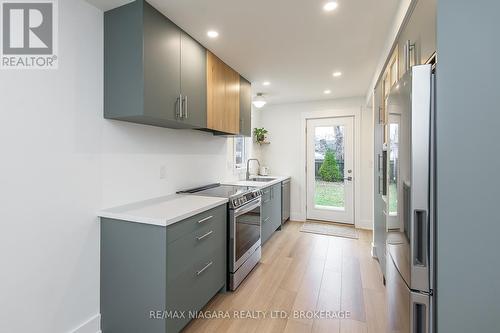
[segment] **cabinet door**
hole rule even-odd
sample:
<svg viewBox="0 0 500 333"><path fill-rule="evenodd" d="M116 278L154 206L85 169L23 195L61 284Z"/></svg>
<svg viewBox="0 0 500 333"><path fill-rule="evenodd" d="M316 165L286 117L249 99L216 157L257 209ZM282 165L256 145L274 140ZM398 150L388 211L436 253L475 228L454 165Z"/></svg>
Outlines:
<svg viewBox="0 0 500 333"><path fill-rule="evenodd" d="M240 127L240 123L239 119L240 115L240 75L230 67L224 64L225 68L225 86L226 94L225 99L224 126L225 132L235 134L239 134Z"/></svg>
<svg viewBox="0 0 500 333"><path fill-rule="evenodd" d="M262 219L261 238L262 244L266 242L269 238L273 232L272 227L272 206L271 191L271 187L263 189L262 202Z"/></svg>
<svg viewBox="0 0 500 333"><path fill-rule="evenodd" d="M184 99L183 103L184 108L182 121L190 125L195 128L206 128L207 120L207 86L206 76L207 72L206 67L206 49L200 44L183 31L181 37L181 93Z"/></svg>
<svg viewBox="0 0 500 333"><path fill-rule="evenodd" d="M143 64L138 63L134 66L144 66L144 103L146 117L160 120L171 121L178 120L178 101L180 94L180 46L181 30L176 25L146 2L144 2L144 43L143 48L144 56L144 60Z"/></svg>
<svg viewBox="0 0 500 333"><path fill-rule="evenodd" d="M223 115L225 106L225 95L226 91L225 82L225 70L223 62L212 53L207 50L207 128L223 132L224 130L224 119Z"/></svg>
<svg viewBox="0 0 500 333"><path fill-rule="evenodd" d="M240 129L239 133L244 136L251 137L251 83L244 78L240 76L240 104L239 108L240 124Z"/></svg>
<svg viewBox="0 0 500 333"><path fill-rule="evenodd" d="M280 183L273 185L271 189L271 223L273 227L273 232L278 228L281 226L281 195L282 197L281 188L281 183Z"/></svg>
<svg viewBox="0 0 500 333"><path fill-rule="evenodd" d="M240 79L239 74L228 66L211 52L207 51L207 128L226 133L235 134L239 134L239 103Z"/></svg>

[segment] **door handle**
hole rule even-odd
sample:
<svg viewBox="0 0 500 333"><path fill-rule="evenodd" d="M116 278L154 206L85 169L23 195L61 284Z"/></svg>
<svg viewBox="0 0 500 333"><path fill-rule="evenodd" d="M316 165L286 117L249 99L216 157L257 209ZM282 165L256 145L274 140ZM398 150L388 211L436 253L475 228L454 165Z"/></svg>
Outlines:
<svg viewBox="0 0 500 333"><path fill-rule="evenodd" d="M351 181L353 180L353 177L349 176L345 178L344 179L344 180Z"/></svg>
<svg viewBox="0 0 500 333"><path fill-rule="evenodd" d="M185 96L184 99L183 103L184 111L184 118L187 119L188 117L188 96Z"/></svg>
<svg viewBox="0 0 500 333"><path fill-rule="evenodd" d="M430 312L429 303L429 296L427 295L412 292L410 295L411 308L410 313L410 325L412 333L429 333L429 316Z"/></svg>
<svg viewBox="0 0 500 333"><path fill-rule="evenodd" d="M413 253L413 265L427 267L427 260L428 252L427 254L428 242L428 216L427 211L423 210L414 210L413 214L414 224L413 229L414 236Z"/></svg>
<svg viewBox="0 0 500 333"><path fill-rule="evenodd" d="M178 103L178 111L176 111L176 116L181 119L182 119L183 115L183 99L181 94L180 93L178 99L177 97Z"/></svg>

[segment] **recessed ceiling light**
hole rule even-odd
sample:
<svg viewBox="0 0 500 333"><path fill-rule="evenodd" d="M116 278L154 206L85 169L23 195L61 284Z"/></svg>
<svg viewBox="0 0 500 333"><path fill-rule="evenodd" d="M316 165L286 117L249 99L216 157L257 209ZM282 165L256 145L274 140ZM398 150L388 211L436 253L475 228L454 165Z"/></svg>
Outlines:
<svg viewBox="0 0 500 333"><path fill-rule="evenodd" d="M328 90L324 90L324 94L330 94L331 92L331 90L327 89Z"/></svg>
<svg viewBox="0 0 500 333"><path fill-rule="evenodd" d="M266 81L262 83L264 86L269 86L270 84L270 82L268 81Z"/></svg>
<svg viewBox="0 0 500 333"><path fill-rule="evenodd" d="M338 3L334 1L330 1L330 2L325 3L323 7L323 10L328 12L331 11L335 10L338 6Z"/></svg>
<svg viewBox="0 0 500 333"><path fill-rule="evenodd" d="M333 75L334 77L338 77L342 76L342 72L338 71L336 72L334 72Z"/></svg>
<svg viewBox="0 0 500 333"><path fill-rule="evenodd" d="M207 32L207 36L211 38L215 38L219 36L219 33L217 31L211 30Z"/></svg>

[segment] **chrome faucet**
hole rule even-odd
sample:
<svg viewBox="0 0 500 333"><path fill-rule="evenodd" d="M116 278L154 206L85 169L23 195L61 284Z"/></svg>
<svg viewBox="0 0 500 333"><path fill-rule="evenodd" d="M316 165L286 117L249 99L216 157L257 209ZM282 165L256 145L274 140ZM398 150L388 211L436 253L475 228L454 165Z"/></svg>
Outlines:
<svg viewBox="0 0 500 333"><path fill-rule="evenodd" d="M259 164L258 165L260 169L260 163L258 159L252 158L247 160L246 176L246 180L249 180L250 178L250 171L249 167L250 161L255 161Z"/></svg>

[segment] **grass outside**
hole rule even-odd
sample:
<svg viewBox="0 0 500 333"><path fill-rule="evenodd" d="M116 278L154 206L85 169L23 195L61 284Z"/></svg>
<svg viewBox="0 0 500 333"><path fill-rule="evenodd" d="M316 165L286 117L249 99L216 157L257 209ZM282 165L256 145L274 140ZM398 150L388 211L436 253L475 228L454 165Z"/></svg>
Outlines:
<svg viewBox="0 0 500 333"><path fill-rule="evenodd" d="M389 183L389 213L397 213L397 184L395 183Z"/></svg>
<svg viewBox="0 0 500 333"><path fill-rule="evenodd" d="M316 181L315 202L316 205L324 206L337 207L344 207L344 182L334 182Z"/></svg>

